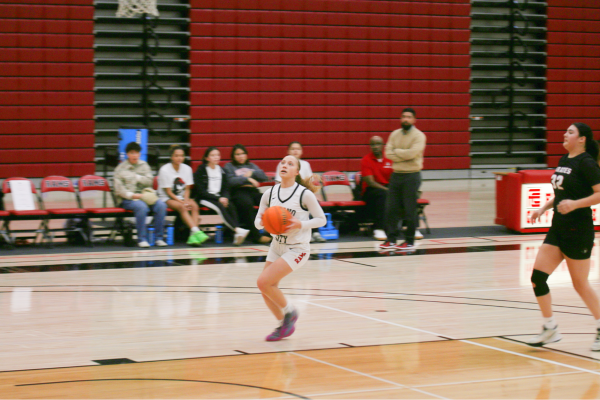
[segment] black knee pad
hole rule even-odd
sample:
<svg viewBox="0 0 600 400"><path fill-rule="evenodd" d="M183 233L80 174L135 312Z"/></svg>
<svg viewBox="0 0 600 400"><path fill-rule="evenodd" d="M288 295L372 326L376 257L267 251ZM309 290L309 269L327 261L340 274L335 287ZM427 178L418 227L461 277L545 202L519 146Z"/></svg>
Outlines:
<svg viewBox="0 0 600 400"><path fill-rule="evenodd" d="M531 281L534 286L533 290L536 297L540 297L546 295L550 292L549 287L547 283L549 276L547 273L534 269L531 277Z"/></svg>

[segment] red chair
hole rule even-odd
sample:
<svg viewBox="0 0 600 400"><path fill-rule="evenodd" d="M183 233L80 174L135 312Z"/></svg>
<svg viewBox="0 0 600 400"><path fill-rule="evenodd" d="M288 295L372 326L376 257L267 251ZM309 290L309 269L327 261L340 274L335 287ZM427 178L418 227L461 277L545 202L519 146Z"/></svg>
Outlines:
<svg viewBox="0 0 600 400"><path fill-rule="evenodd" d="M42 226L48 215L47 211L42 209L42 205L34 184L29 179L20 177L13 177L5 180L2 185L2 191L5 196L11 193L10 181L23 180L29 182L31 185L31 191L34 198L34 205L36 205L36 209L32 210L15 210L13 204L13 208L5 211L10 215L5 216L4 224L5 238L10 244L14 244L15 240L12 236L13 233L35 232L34 242L37 242L38 235L42 234L42 242L45 238L46 232ZM39 228L33 230L29 229L11 230L10 225L11 221L25 221L28 220L41 220ZM5 198L4 202L5 210L7 207Z"/></svg>
<svg viewBox="0 0 600 400"><path fill-rule="evenodd" d="M259 183L259 187L268 187L273 186L278 183L277 182L275 179L276 175L276 173L274 172L267 172L265 173L268 179L266 182L261 182Z"/></svg>
<svg viewBox="0 0 600 400"><path fill-rule="evenodd" d="M115 218L115 222L110 227L109 240L113 240L118 231L123 236L124 224L123 218L134 214L130 211L116 206L116 202L114 194L110 188L107 180L103 177L92 175L85 175L79 179L78 184L79 196L80 202L84 210L89 214L89 218ZM95 196L100 192L103 194L104 205L106 205L106 199L109 197L112 207L96 207L95 203L100 198L87 199L87 194ZM90 232L90 240L93 244L92 238L94 229L92 225ZM89 201L91 207L86 206Z"/></svg>
<svg viewBox="0 0 600 400"><path fill-rule="evenodd" d="M344 209L356 209L367 205L363 200L354 200L354 198L350 182L347 176L343 172L337 171L329 171L322 174L321 178L323 183L322 192L325 201L333 201L337 207ZM334 194L331 189L335 187L336 189Z"/></svg>
<svg viewBox="0 0 600 400"><path fill-rule="evenodd" d="M48 214L42 223L46 234L44 236L52 241L52 232L64 231L65 233L74 232L80 234L86 244L91 244L90 235L92 234L88 228L89 215L85 209L81 208L78 195L71 180L63 176L49 176L41 180L41 193L42 203ZM84 221L85 228L75 225L71 227L58 228L54 229L49 229L49 221L55 219L80 219ZM72 193L67 200L60 199L60 203L61 207L49 208L45 204L48 200L51 194L57 192L67 194Z"/></svg>

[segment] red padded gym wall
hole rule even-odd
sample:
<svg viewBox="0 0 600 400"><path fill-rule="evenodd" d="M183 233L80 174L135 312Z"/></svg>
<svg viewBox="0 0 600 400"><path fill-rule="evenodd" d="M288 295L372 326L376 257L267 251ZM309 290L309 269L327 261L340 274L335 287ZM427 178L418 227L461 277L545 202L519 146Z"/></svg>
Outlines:
<svg viewBox="0 0 600 400"><path fill-rule="evenodd" d="M80 176L95 172L94 155L94 103L93 0L0 0L0 178L19 176L31 178L51 175Z"/></svg>
<svg viewBox="0 0 600 400"><path fill-rule="evenodd" d="M574 122L583 122L589 125L595 133L595 139L600 138L600 4L598 0L548 0L547 43L547 148L548 167L556 167L561 156L566 153L562 145L563 135L570 124Z"/></svg>
<svg viewBox="0 0 600 400"><path fill-rule="evenodd" d="M191 157L195 169L208 146L218 146L222 151L222 158L228 161L232 144L243 143L248 149L250 159L267 171L274 171L277 163L286 153L288 142L296 140L304 145L304 158L310 162L314 171L338 170L355 171L360 168L360 159L369 152L368 139L375 134L388 138L390 132L400 127L399 118L403 107L414 106L418 119L417 126L426 133L428 140L425 161L425 169L469 169L469 65L470 9L469 0L411 1L299 0L191 0Z"/></svg>

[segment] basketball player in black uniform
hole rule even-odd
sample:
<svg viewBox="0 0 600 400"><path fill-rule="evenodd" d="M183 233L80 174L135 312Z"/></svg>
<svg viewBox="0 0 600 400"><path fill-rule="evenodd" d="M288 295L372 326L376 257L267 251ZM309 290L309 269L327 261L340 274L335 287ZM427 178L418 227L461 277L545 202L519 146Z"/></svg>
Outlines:
<svg viewBox="0 0 600 400"><path fill-rule="evenodd" d="M600 305L597 295L589 283L590 257L594 239L594 230L591 206L600 203L600 168L598 164L599 145L593 138L591 127L582 123L575 123L569 127L564 135L563 145L569 153L561 158L551 180L555 196L542 207L534 212L531 218L534 223L550 208L555 208L551 227L537 255L531 279L534 291L544 319L543 331L527 343L532 346L538 347L561 340L557 323L553 316L550 291L547 282L550 274L565 260L575 289L582 299L596 320L598 332L592 347L592 351L600 351Z"/></svg>

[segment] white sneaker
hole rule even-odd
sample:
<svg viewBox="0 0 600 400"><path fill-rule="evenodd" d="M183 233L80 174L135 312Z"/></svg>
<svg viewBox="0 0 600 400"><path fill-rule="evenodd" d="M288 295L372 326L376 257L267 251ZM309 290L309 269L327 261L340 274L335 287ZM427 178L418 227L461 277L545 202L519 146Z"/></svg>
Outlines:
<svg viewBox="0 0 600 400"><path fill-rule="evenodd" d="M155 246L160 247L164 247L169 245L165 242L166 241L161 240L156 240L155 242Z"/></svg>
<svg viewBox="0 0 600 400"><path fill-rule="evenodd" d="M387 236L385 232L385 231L377 229L372 233L374 233L373 238L380 241L385 241L387 240Z"/></svg>
<svg viewBox="0 0 600 400"><path fill-rule="evenodd" d="M312 238L311 242L326 242L326 239L323 238L319 232L314 232L312 236Z"/></svg>
<svg viewBox="0 0 600 400"><path fill-rule="evenodd" d="M548 344L560 341L562 337L558 331L558 326L551 329L547 328L544 325L541 333L525 343L533 347L541 347Z"/></svg>
<svg viewBox="0 0 600 400"><path fill-rule="evenodd" d="M424 238L423 234L418 230L416 230L415 233L415 237L413 237L417 240L420 240Z"/></svg>
<svg viewBox="0 0 600 400"><path fill-rule="evenodd" d="M600 329L598 329L596 337L594 342L591 347L591 350L594 351L600 351Z"/></svg>
<svg viewBox="0 0 600 400"><path fill-rule="evenodd" d="M138 247L143 248L149 248L150 246L150 244L146 241L142 241L138 243Z"/></svg>
<svg viewBox="0 0 600 400"><path fill-rule="evenodd" d="M233 244L237 246L242 244L244 242L250 231L249 230L238 227L235 230L235 232L233 240Z"/></svg>

